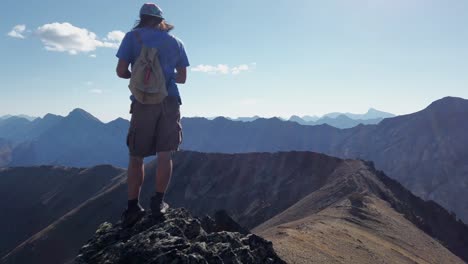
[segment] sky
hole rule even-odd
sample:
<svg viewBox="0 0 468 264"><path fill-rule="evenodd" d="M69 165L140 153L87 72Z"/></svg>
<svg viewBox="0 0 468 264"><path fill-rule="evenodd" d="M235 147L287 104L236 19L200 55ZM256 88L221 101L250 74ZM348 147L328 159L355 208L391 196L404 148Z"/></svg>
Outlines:
<svg viewBox="0 0 468 264"><path fill-rule="evenodd" d="M329 112L343 112L364 113L371 107L396 114L405 114L419 111L438 99L448 96L468 97L468 0L329 0L325 1L303 0L238 0L234 1L214 0L164 0L156 2L163 10L167 21L176 26L173 34L183 41L190 61L187 83L179 86L183 103L181 110L183 116L226 116L233 117L258 115L263 117L300 115L322 115ZM47 113L66 115L75 108L82 108L105 122L121 117L129 119L129 99L128 80L119 79L115 74L116 52L122 37L134 24L143 1L83 0L79 1L57 0L28 1L2 0L2 15L0 19L0 55L4 62L0 64L2 83L0 87L0 116L8 114L24 114L41 117Z"/></svg>

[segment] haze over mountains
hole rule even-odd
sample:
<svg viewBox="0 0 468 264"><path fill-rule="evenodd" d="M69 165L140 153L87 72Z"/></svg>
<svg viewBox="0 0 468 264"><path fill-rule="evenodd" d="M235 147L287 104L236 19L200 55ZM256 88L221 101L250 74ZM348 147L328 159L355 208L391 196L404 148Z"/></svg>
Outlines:
<svg viewBox="0 0 468 264"><path fill-rule="evenodd" d="M307 116L301 117L297 116L293 116L288 120L304 125L318 125L327 124L331 126L344 129L354 127L360 124L366 125L367 124L377 124L381 122L384 118L388 118L395 117L395 115L371 108L364 114L342 113L335 112L327 114L320 118L315 116Z"/></svg>
<svg viewBox="0 0 468 264"><path fill-rule="evenodd" d="M296 116L291 117L290 121L296 122L302 125L308 125L310 126L326 124L334 127L343 129L350 128L357 126L361 124L365 125L370 124L377 124L381 122L384 118L368 119L352 119L344 115L340 115L334 118L328 117L321 118L316 121L306 121Z"/></svg>
<svg viewBox="0 0 468 264"><path fill-rule="evenodd" d="M0 120L4 120L12 117L17 117L26 119L30 121L32 121L36 119L38 117L34 117L26 115L15 115L17 116L11 115L3 115L5 116L0 116Z"/></svg>
<svg viewBox="0 0 468 264"><path fill-rule="evenodd" d="M413 195L399 184L363 161L338 159L321 154L306 152L230 154L215 154L191 152L180 152L175 155L175 171L167 196L168 202L174 207L184 206L197 215L202 215L218 209L225 209L244 225L253 229L258 234L271 240L280 257L288 262L305 263L343 262L350 263L462 263L468 259L468 227L456 219L440 206L432 202L426 202ZM47 228L38 227L29 233L35 233L18 245L2 258L2 263L65 263L75 257L79 248L87 241L102 222L117 220L126 203L126 174L106 165L86 170L55 167L17 168L0 170L0 186L4 186L2 192L9 200L24 199L22 209L25 213L38 206L67 208L64 213L53 217L32 215L32 222L37 216ZM154 177L147 177L142 194L142 200L146 207L154 185ZM80 203L68 199L87 189L89 198ZM54 176L59 183L52 189L45 184L34 186L34 182L46 182ZM145 170L147 175L155 171L155 163L151 162ZM66 178L67 170L77 179L70 184ZM38 194L31 197L22 195L32 188ZM17 186L22 189L19 193L11 186ZM5 229L11 225L1 224L0 228ZM33 182L22 187L24 182ZM94 184L97 179L102 184ZM3 235L0 239L4 246Z"/></svg>
<svg viewBox="0 0 468 264"><path fill-rule="evenodd" d="M344 129L345 128L351 128L356 126L360 124L377 124L385 118L395 117L395 115L390 113L385 112L370 108L367 112L363 114L343 113L335 112L326 114L321 117L315 116L304 116L300 117L295 115L291 116L288 121L296 122L302 125L318 125L327 124L331 126ZM227 119L234 121L251 122L261 118L262 117L256 116L251 117L227 118ZM279 118L277 118L285 121L285 119Z"/></svg>

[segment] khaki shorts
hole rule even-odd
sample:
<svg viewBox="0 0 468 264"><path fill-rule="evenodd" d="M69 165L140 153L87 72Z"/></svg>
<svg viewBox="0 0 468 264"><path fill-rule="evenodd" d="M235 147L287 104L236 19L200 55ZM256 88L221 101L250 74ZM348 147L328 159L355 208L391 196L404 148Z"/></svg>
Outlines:
<svg viewBox="0 0 468 264"><path fill-rule="evenodd" d="M127 137L127 145L129 149L130 156L139 157L146 157L154 155L159 152L177 151L182 141L182 128L180 120L180 104L177 97L167 96L161 104L142 104L137 101L132 101L130 113L132 114L129 131Z"/></svg>

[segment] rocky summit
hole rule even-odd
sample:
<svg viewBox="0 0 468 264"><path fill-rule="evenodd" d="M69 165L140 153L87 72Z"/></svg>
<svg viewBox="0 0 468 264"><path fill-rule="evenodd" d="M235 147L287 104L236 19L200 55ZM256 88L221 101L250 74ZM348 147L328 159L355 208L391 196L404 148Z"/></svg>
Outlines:
<svg viewBox="0 0 468 264"><path fill-rule="evenodd" d="M248 233L225 214L219 212L214 219L207 217L200 219L193 217L186 209L171 209L161 218L155 221L149 213L131 228L123 229L118 222L115 226L109 223L104 223L99 227L94 236L87 244L83 246L74 262L76 264L109 263L150 263L154 264L161 263L188 263L192 264L201 263L286 263L275 254L271 243L256 235Z"/></svg>

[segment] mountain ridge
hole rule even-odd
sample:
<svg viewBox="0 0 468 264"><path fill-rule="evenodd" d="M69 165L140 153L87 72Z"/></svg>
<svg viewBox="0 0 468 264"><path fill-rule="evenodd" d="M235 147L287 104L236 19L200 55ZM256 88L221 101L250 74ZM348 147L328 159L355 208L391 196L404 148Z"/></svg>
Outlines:
<svg viewBox="0 0 468 264"><path fill-rule="evenodd" d="M190 152L183 151L176 154L174 158L175 170L167 196L167 201L174 207L185 206L196 215L210 214L215 210L224 208L239 222L247 226L260 228L261 224L280 216L311 195L329 194L335 201L324 196L312 204L313 206L324 205L316 212L312 212L308 209L299 211L311 213L315 217L325 217L324 213L337 213L345 210L342 216L336 215L340 220L352 225L348 230L354 232L362 225L378 229L366 229L368 233L385 240L391 248L400 249L399 253L411 252L419 257L436 254L437 258L428 263L434 263L445 257L456 263L464 263L441 245L445 244L453 252L466 259L464 248L468 245L468 233L467 226L457 220L440 206L432 207L430 202L426 202L414 196L400 185L383 174L379 176L369 163L357 160L345 160L310 152L251 153L245 154L221 154ZM83 244L103 221L116 221L126 199L126 174L120 174L106 189L77 207L23 243L1 260L7 263L27 261L34 258L35 263L62 263L76 255L77 248ZM402 228L425 241L426 249L404 244L400 238ZM150 177L143 187L141 200L146 207L154 185L154 177ZM438 230L447 234L433 234L440 242L429 236L415 225L418 221L425 224L432 230ZM297 256L297 252L284 250L280 245L277 237L271 236L275 249L280 248L280 257ZM386 225L380 225L372 219L385 223L387 214L391 221L393 229L379 230ZM329 244L329 248L337 257L347 253L339 248ZM370 251L360 256L368 263L377 255ZM354 198L353 193L369 194L362 198L364 206L359 206L360 197ZM147 175L155 169L155 162L150 162L147 167ZM335 238L348 237L343 233L337 233L327 233ZM364 238L356 233L350 233L354 240ZM47 249L54 248L60 254L48 254ZM393 206L384 206L387 202L391 203L392 199L397 199ZM462 240L450 239L455 232ZM299 220L307 221L308 217L300 216ZM380 215L371 210L375 205ZM254 229L256 233L263 235L262 230ZM388 236L393 236L397 240L388 240ZM266 232L268 240L272 233ZM287 233L290 239L294 233ZM349 201L358 205L348 205ZM79 225L81 230L73 229ZM328 188L335 188L333 193Z"/></svg>

